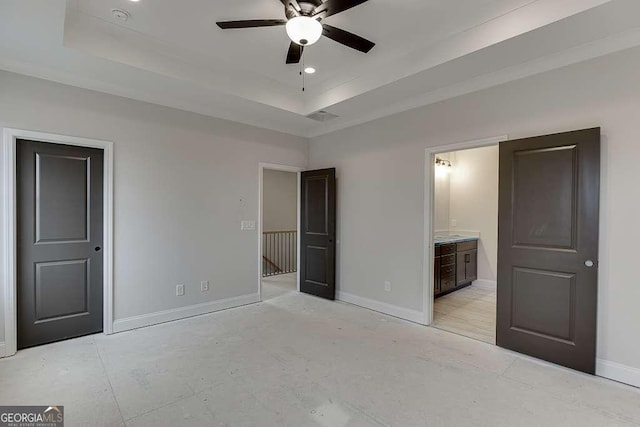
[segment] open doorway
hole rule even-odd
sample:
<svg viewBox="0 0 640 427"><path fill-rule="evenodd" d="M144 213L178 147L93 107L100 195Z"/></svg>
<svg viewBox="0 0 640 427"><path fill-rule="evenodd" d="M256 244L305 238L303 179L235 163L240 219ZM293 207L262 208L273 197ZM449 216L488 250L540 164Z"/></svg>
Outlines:
<svg viewBox="0 0 640 427"><path fill-rule="evenodd" d="M501 347L592 374L596 371L597 309L598 291L598 254L601 128L592 128L512 140L497 138L426 150L425 247L425 277L428 323L442 329L495 344Z"/></svg>
<svg viewBox="0 0 640 427"><path fill-rule="evenodd" d="M498 228L498 195L499 147L494 145L435 154L434 163L432 216L433 220L432 238L433 246L433 319L432 326L492 344L496 344L496 319Z"/></svg>
<svg viewBox="0 0 640 427"><path fill-rule="evenodd" d="M270 300L298 290L298 219L299 169L273 165L261 165L261 202L260 271L260 285L262 301Z"/></svg>

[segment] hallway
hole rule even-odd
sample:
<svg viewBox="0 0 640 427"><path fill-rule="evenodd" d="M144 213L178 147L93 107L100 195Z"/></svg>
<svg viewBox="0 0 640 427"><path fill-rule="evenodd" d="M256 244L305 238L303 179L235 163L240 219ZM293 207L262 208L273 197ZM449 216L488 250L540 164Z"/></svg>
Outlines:
<svg viewBox="0 0 640 427"><path fill-rule="evenodd" d="M297 292L296 273L287 274L265 277L262 278L262 300L265 301L273 299L290 293Z"/></svg>

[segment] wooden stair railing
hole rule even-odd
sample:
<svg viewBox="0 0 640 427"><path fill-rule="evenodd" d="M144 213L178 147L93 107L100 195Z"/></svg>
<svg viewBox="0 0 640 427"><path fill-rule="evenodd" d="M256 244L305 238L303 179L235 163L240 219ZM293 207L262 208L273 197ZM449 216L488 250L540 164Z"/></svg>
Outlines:
<svg viewBox="0 0 640 427"><path fill-rule="evenodd" d="M269 231L263 232L262 241L262 255L263 259L262 272L262 276L265 277L296 272L297 270L297 230L285 230L283 231Z"/></svg>
<svg viewBox="0 0 640 427"><path fill-rule="evenodd" d="M265 260L273 269L276 273L279 273L283 271L280 267L270 260L270 259L263 255L263 260Z"/></svg>

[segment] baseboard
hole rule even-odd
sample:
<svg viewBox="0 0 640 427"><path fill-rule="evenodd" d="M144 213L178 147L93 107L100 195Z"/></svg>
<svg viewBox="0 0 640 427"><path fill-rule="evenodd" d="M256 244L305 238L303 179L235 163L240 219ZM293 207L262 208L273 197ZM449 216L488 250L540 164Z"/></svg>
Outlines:
<svg viewBox="0 0 640 427"><path fill-rule="evenodd" d="M605 360L599 358L596 363L596 375L619 382L640 388L640 369Z"/></svg>
<svg viewBox="0 0 640 427"><path fill-rule="evenodd" d="M246 295L214 301L173 309L125 318L114 321L113 328L114 333L140 328L182 319L214 312L222 310L260 302L260 297L258 293Z"/></svg>
<svg viewBox="0 0 640 427"><path fill-rule="evenodd" d="M339 291L338 290L337 295L338 300L382 313L416 323L425 324L425 314L419 311L408 309L394 305L370 299Z"/></svg>

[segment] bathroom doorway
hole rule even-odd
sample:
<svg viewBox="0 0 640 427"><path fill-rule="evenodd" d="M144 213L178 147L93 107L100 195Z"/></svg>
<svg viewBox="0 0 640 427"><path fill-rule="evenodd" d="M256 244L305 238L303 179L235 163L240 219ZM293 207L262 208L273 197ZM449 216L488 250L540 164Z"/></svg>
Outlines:
<svg viewBox="0 0 640 427"><path fill-rule="evenodd" d="M497 143L487 146L439 153L435 155L434 163L432 216L433 220L433 326L437 328L493 344L496 340L497 255L498 237L498 171L499 151Z"/></svg>

